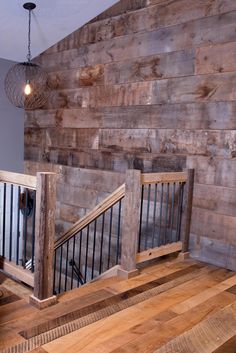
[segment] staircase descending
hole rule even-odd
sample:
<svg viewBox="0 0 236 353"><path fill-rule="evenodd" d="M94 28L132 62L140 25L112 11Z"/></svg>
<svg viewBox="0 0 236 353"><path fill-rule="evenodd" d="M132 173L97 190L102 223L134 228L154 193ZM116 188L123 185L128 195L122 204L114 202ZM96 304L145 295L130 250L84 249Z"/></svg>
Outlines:
<svg viewBox="0 0 236 353"><path fill-rule="evenodd" d="M103 275L109 276L118 274L127 277L137 274L137 266L141 263L165 255L181 251L185 253L188 249L191 215L193 184L193 170L174 173L154 173L144 174L136 170L128 170L126 176L126 183L117 189L112 194L76 223L64 235L54 242L55 188L55 175L51 173L38 173L37 178L13 173L0 172L0 179L3 188L2 203L2 233L0 233L2 241L1 252L3 269L34 288L34 296L30 297L33 304L42 308L46 305L54 304L57 299L53 295L68 291L85 284ZM16 215L14 215L14 203L16 206ZM7 237L7 223L10 230Z"/></svg>

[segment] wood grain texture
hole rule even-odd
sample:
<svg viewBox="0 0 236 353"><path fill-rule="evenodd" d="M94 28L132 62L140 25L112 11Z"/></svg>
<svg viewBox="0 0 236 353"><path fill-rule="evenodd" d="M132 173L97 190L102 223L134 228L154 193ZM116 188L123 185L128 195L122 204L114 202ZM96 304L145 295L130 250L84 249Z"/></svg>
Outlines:
<svg viewBox="0 0 236 353"><path fill-rule="evenodd" d="M94 169L125 173L127 169L138 169L144 172L160 172L181 171L186 167L195 169L194 213L192 221L192 235L199 238L199 242L192 241L191 253L205 261L214 262L235 269L235 205L234 198L236 187L235 167L236 145L235 123L236 105L235 85L236 79L235 52L236 34L235 30L236 12L236 0L121 0L109 9L49 49L34 60L47 68L51 89L51 100L40 110L28 112L25 121L25 156L30 171L36 161L47 168L47 164L56 166L57 170L64 167ZM73 222L93 207L123 182L112 188L114 178L104 172L104 184L110 187L102 186L100 173L98 184L88 177L88 184L74 185L73 176L69 177L71 182L65 186L65 177L60 185L58 196L57 235L64 233ZM82 178L74 176L74 180L86 180L85 173Z"/></svg>
<svg viewBox="0 0 236 353"><path fill-rule="evenodd" d="M236 277L234 272L201 263L191 260L179 261L175 259L166 259L142 269L142 274L135 278L124 280L111 278L92 283L62 295L61 300L55 306L39 311L22 300L4 305L0 307L1 318L0 329L2 339L0 345L2 353L23 353L64 352L105 353L143 352L150 353L176 343L183 344L183 337L188 336L187 348L193 340L197 341L203 327L207 333L206 352L216 349L232 347L236 333L234 322L236 295L230 291L236 284ZM220 340L214 339L220 326Z"/></svg>
<svg viewBox="0 0 236 353"><path fill-rule="evenodd" d="M125 189L125 193L122 224L122 229L121 262L121 269L128 272L133 271L136 269L136 259L137 247L139 232L139 222L141 202L141 175L140 171L136 170L127 170L126 174Z"/></svg>
<svg viewBox="0 0 236 353"><path fill-rule="evenodd" d="M50 173L37 173L37 190L36 209L35 244L35 261L34 284L34 295L37 299L42 300L49 298L53 295L53 262L54 252L55 230L55 212L56 190L56 174Z"/></svg>

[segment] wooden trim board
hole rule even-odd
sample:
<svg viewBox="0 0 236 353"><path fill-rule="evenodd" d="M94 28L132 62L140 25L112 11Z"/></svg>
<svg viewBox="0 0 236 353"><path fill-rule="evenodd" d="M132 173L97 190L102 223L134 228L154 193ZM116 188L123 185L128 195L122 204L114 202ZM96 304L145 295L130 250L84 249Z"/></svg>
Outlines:
<svg viewBox="0 0 236 353"><path fill-rule="evenodd" d="M179 182L186 182L187 180L187 172L171 172L169 173L147 173L141 174L141 183L142 185L147 184L160 183Z"/></svg>
<svg viewBox="0 0 236 353"><path fill-rule="evenodd" d="M150 249L147 250L137 254L136 257L136 262L139 263L149 260L166 255L176 252L181 251L182 249L182 245L183 245L181 241L175 243L173 243Z"/></svg>
<svg viewBox="0 0 236 353"><path fill-rule="evenodd" d="M16 173L5 171L0 171L0 182L15 184L20 185L24 187L32 189L36 189L36 177L34 176L24 174Z"/></svg>
<svg viewBox="0 0 236 353"><path fill-rule="evenodd" d="M34 287L34 274L20 266L15 265L14 263L10 262L5 259L1 257L0 258L0 269L7 273L8 274L27 284L32 287Z"/></svg>

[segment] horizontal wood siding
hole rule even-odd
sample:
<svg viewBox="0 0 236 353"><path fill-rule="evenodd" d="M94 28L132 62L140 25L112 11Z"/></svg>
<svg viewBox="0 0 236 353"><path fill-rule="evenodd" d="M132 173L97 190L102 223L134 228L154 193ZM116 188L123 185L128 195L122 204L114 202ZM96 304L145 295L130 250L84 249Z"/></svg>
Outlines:
<svg viewBox="0 0 236 353"><path fill-rule="evenodd" d="M51 95L49 102L40 110L26 113L25 122L25 149L26 171L32 172L42 168L57 170L60 175L57 199L57 225L59 232L81 217L103 197L107 195L123 182L126 169L131 168L140 169L144 172L159 172L180 171L184 168L195 168L195 184L193 206L191 252L199 259L236 269L235 244L236 222L236 120L236 66L235 62L236 46L236 0L121 0L111 8L40 55L36 60L48 70Z"/></svg>

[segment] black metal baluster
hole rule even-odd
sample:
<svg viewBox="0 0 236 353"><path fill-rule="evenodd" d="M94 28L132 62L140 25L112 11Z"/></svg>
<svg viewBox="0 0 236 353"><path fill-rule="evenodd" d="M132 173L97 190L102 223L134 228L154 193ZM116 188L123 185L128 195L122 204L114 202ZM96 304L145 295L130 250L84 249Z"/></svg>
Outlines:
<svg viewBox="0 0 236 353"><path fill-rule="evenodd" d="M142 222L143 212L143 208L144 192L144 185L142 185L141 196L141 200L140 215L140 222L139 231L138 246L138 251L139 253L141 249L141 245L142 229Z"/></svg>
<svg viewBox="0 0 236 353"><path fill-rule="evenodd" d="M75 259L74 261L75 253L75 234L73 237L73 250L72 254L71 267L71 289L73 289L74 272L74 265Z"/></svg>
<svg viewBox="0 0 236 353"><path fill-rule="evenodd" d="M96 235L97 223L97 219L95 219L94 224L94 230L93 245L92 261L92 275L91 273L92 280L94 277L94 271L95 261L95 257L96 241Z"/></svg>
<svg viewBox="0 0 236 353"><path fill-rule="evenodd" d="M27 250L27 231L28 215L28 198L29 192L27 188L25 194L25 199L24 216L24 241L23 258L23 266L27 265L26 264Z"/></svg>
<svg viewBox="0 0 236 353"><path fill-rule="evenodd" d="M2 250L2 256L5 257L5 243L6 227L6 183L4 183L3 200L3 233Z"/></svg>
<svg viewBox="0 0 236 353"><path fill-rule="evenodd" d="M20 232L20 198L21 188L22 187L18 186L18 198L17 215L17 231L16 235L17 233L16 244L16 265L19 265L19 248Z"/></svg>
<svg viewBox="0 0 236 353"><path fill-rule="evenodd" d="M33 198L32 196L33 201L32 216L32 255L31 253L32 259L32 263L31 272L34 272L34 264L35 248L35 218L36 202L36 192L34 189L33 194Z"/></svg>
<svg viewBox="0 0 236 353"><path fill-rule="evenodd" d="M165 224L164 239L164 244L168 244L169 236L167 239L167 232L168 220L168 216L169 200L169 183L167 183L167 187L166 200L165 218Z"/></svg>
<svg viewBox="0 0 236 353"><path fill-rule="evenodd" d="M102 272L102 267L103 263L102 262L103 250L103 246L104 230L105 214L104 212L102 215L102 227L101 238L100 251L100 255L99 270L99 274L103 273Z"/></svg>
<svg viewBox="0 0 236 353"><path fill-rule="evenodd" d="M171 227L170 231L171 237L171 242L173 242L173 231L174 217L174 213L175 197L175 184L176 186L175 181L172 186L172 198L171 213Z"/></svg>
<svg viewBox="0 0 236 353"><path fill-rule="evenodd" d="M13 229L13 184L11 184L10 193L10 217L9 234L9 261L13 260L12 259L12 241L13 231L12 233Z"/></svg>
<svg viewBox="0 0 236 353"><path fill-rule="evenodd" d="M65 292L67 289L67 285L68 269L68 263L69 247L69 239L66 243L66 261L65 274L64 289Z"/></svg>
<svg viewBox="0 0 236 353"><path fill-rule="evenodd" d="M161 227L162 229L162 215L163 199L163 183L161 183L161 194L160 209L159 227L159 237L158 246L162 245L162 239L161 237L162 231Z"/></svg>
<svg viewBox="0 0 236 353"><path fill-rule="evenodd" d="M181 237L181 232L182 218L183 202L183 197L184 185L186 184L182 183L181 182L180 191L180 216L179 223L178 236L177 241L180 241Z"/></svg>
<svg viewBox="0 0 236 353"><path fill-rule="evenodd" d="M152 248L154 248L155 231L155 229L156 215L156 211L157 195L157 184L155 184L154 199L154 203L153 218L153 224L152 239Z"/></svg>
<svg viewBox="0 0 236 353"><path fill-rule="evenodd" d="M57 258L57 250L59 249L56 249L54 255L54 267L53 282L53 293L56 294L56 273L57 267L56 269L57 262L56 264Z"/></svg>
<svg viewBox="0 0 236 353"><path fill-rule="evenodd" d="M84 274L85 283L87 282L87 278L88 262L88 253L89 237L89 224L87 227L86 245L86 249L85 264L85 276Z"/></svg>
<svg viewBox="0 0 236 353"><path fill-rule="evenodd" d="M148 239L148 233L149 223L149 219L150 203L150 196L151 188L151 184L148 184L148 193L147 208L146 223L145 239L145 250L147 249Z"/></svg>
<svg viewBox="0 0 236 353"><path fill-rule="evenodd" d="M59 275L59 283L58 290L60 294L61 291L61 285L62 269L62 263L63 249L63 245L61 245L60 250L61 248L60 255L60 260Z"/></svg>
<svg viewBox="0 0 236 353"><path fill-rule="evenodd" d="M121 206L122 198L119 202L118 219L118 223L117 236L116 253L116 264L118 264L120 253L120 243L121 227Z"/></svg>
<svg viewBox="0 0 236 353"><path fill-rule="evenodd" d="M113 213L113 206L111 206L110 211L110 218L109 233L108 251L108 258L107 269L109 269L110 265L111 248L111 241L112 229Z"/></svg>
<svg viewBox="0 0 236 353"><path fill-rule="evenodd" d="M82 242L82 236L83 234L82 229L79 233L79 258L78 269L80 275L81 272L81 258ZM79 287L80 282L80 278L78 275L77 283L77 287Z"/></svg>

